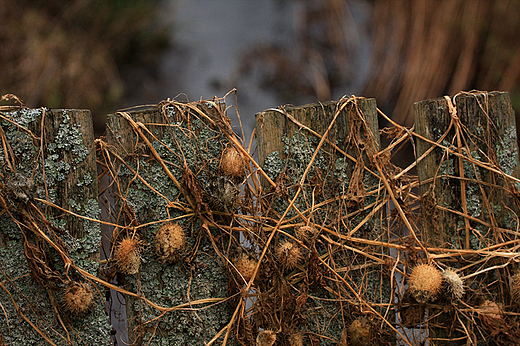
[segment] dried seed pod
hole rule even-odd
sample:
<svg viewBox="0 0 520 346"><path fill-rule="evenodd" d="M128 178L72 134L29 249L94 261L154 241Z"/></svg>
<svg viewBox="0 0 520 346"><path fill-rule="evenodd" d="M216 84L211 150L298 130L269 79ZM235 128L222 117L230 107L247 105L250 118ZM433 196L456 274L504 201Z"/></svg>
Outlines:
<svg viewBox="0 0 520 346"><path fill-rule="evenodd" d="M461 299L465 292L463 280L460 277L456 272L450 269L442 271L442 277L445 289L449 299L456 300Z"/></svg>
<svg viewBox="0 0 520 346"><path fill-rule="evenodd" d="M340 340L337 345L340 346L347 346L349 345L348 338L348 330L349 329L346 328L342 329Z"/></svg>
<svg viewBox="0 0 520 346"><path fill-rule="evenodd" d="M510 291L512 300L514 304L520 305L520 272L518 272L518 273L512 276L510 280Z"/></svg>
<svg viewBox="0 0 520 346"><path fill-rule="evenodd" d="M206 187L206 193L207 193L210 206L216 210L223 211L228 211L228 212L236 210L238 199L239 191L235 184L227 177L217 176L209 182L209 183Z"/></svg>
<svg viewBox="0 0 520 346"><path fill-rule="evenodd" d="M265 330L258 333L256 340L256 345L259 346L272 346L276 341L276 333L273 331L269 330Z"/></svg>
<svg viewBox="0 0 520 346"><path fill-rule="evenodd" d="M367 319L363 317L359 317L352 322L348 328L347 335L348 333L348 338L350 345L355 346L366 346L372 344L373 334L373 329L370 323Z"/></svg>
<svg viewBox="0 0 520 346"><path fill-rule="evenodd" d="M141 261L140 252L140 240L136 237L124 237L121 241L117 246L114 253L114 257L116 265L120 272L125 274L130 275L136 274L139 270Z"/></svg>
<svg viewBox="0 0 520 346"><path fill-rule="evenodd" d="M304 336L302 332L298 332L289 336L288 341L290 346L303 346L304 344Z"/></svg>
<svg viewBox="0 0 520 346"><path fill-rule="evenodd" d="M275 253L276 257L280 263L284 266L289 269L293 269L297 264L300 259L301 259L302 255L301 251L299 247L296 243L290 241L286 241L277 247Z"/></svg>
<svg viewBox="0 0 520 346"><path fill-rule="evenodd" d="M22 204L27 205L27 203L33 199L36 192L36 186L32 178L24 176L24 175L18 172L12 172L8 171L4 173L4 186L7 193L8 198L13 202Z"/></svg>
<svg viewBox="0 0 520 346"><path fill-rule="evenodd" d="M402 322L403 326L408 327L414 327L419 325L423 323L424 321L426 309L424 305L416 304L415 304L402 308L401 307L400 315Z"/></svg>
<svg viewBox="0 0 520 346"><path fill-rule="evenodd" d="M506 322L504 318L503 307L499 304L492 301L487 300L476 309L479 318L481 322L482 329L488 333L494 336L500 331L498 335L512 335L507 332L512 332L514 335L518 327L513 327ZM506 342L503 344L513 344L518 345L518 338L512 337L510 342ZM498 338L494 340L499 340Z"/></svg>
<svg viewBox="0 0 520 346"><path fill-rule="evenodd" d="M401 321L403 326L408 328L412 328L420 325L424 323L425 319L426 307L424 304L418 304L412 296L410 291L408 288L404 293L404 294L398 306L398 310Z"/></svg>
<svg viewBox="0 0 520 346"><path fill-rule="evenodd" d="M180 253L181 253L185 246L185 231L179 224L175 223L169 223L164 225L157 231L155 239L155 249L161 263L165 263L166 262L171 263L179 258Z"/></svg>
<svg viewBox="0 0 520 346"><path fill-rule="evenodd" d="M95 301L93 291L90 285L86 283L73 282L67 286L63 295L63 307L77 317L81 317L85 315L91 311Z"/></svg>
<svg viewBox="0 0 520 346"><path fill-rule="evenodd" d="M247 254L242 254L236 259L234 264L236 268L240 274L244 279L247 282L252 278L254 271L258 263L259 262L255 260L250 258Z"/></svg>
<svg viewBox="0 0 520 346"><path fill-rule="evenodd" d="M317 230L314 227L310 226L301 226L301 227L297 229L295 233L298 238L299 239L303 241L307 241L311 239L317 234Z"/></svg>
<svg viewBox="0 0 520 346"><path fill-rule="evenodd" d="M477 313L478 311L480 317L483 318L490 320L498 320L502 319L503 314L502 310L499 305L494 302L487 300L481 304L477 310Z"/></svg>
<svg viewBox="0 0 520 346"><path fill-rule="evenodd" d="M426 303L435 299L441 288L442 284L442 275L438 269L430 265L419 265L411 272L409 289L411 294L418 303Z"/></svg>
<svg viewBox="0 0 520 346"><path fill-rule="evenodd" d="M236 148L232 146L228 146L222 153L220 164L220 169L223 174L229 177L237 178L241 178L245 176L245 164L244 159L242 155Z"/></svg>

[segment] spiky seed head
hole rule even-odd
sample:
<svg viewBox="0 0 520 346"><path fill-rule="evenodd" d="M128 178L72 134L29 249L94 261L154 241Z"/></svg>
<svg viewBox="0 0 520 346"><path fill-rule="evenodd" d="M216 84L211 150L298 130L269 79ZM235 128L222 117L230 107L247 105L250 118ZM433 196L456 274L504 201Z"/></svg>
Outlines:
<svg viewBox="0 0 520 346"><path fill-rule="evenodd" d="M298 332L289 336L288 341L290 346L303 346L304 344L304 336L302 332Z"/></svg>
<svg viewBox="0 0 520 346"><path fill-rule="evenodd" d="M95 302L93 290L89 284L80 282L73 282L67 286L63 295L63 305L66 310L70 312L77 317L81 317L85 315L90 312Z"/></svg>
<svg viewBox="0 0 520 346"><path fill-rule="evenodd" d="M185 246L185 231L179 224L175 223L169 223L164 225L157 231L155 239L155 246L156 252L161 263L165 263L166 262L171 263L178 259L180 254Z"/></svg>
<svg viewBox="0 0 520 346"><path fill-rule="evenodd" d="M511 277L510 282L510 288L512 300L513 300L514 304L520 305L520 272L517 273Z"/></svg>
<svg viewBox="0 0 520 346"><path fill-rule="evenodd" d="M114 255L116 265L120 272L125 274L130 275L136 274L139 270L141 261L140 252L140 242L137 236L132 237L127 237L123 238L117 246Z"/></svg>
<svg viewBox="0 0 520 346"><path fill-rule="evenodd" d="M450 269L442 271L442 276L444 287L449 298L453 300L457 300L461 299L465 292L463 280L460 277L456 272Z"/></svg>
<svg viewBox="0 0 520 346"><path fill-rule="evenodd" d="M411 272L409 289L411 294L418 303L426 303L435 299L442 286L442 275L438 269L430 265L419 265Z"/></svg>
<svg viewBox="0 0 520 346"><path fill-rule="evenodd" d="M229 177L240 178L244 177L245 173L245 164L244 159L242 155L236 148L232 146L228 146L222 153L220 164L220 168L223 174Z"/></svg>
<svg viewBox="0 0 520 346"><path fill-rule="evenodd" d="M256 346L273 346L276 341L276 334L274 331L270 330L265 330L260 332L257 336L256 342Z"/></svg>
<svg viewBox="0 0 520 346"><path fill-rule="evenodd" d="M297 265L299 260L301 259L302 255L300 248L296 243L289 241L285 241L277 247L275 253L276 257L280 263L284 266L289 269L293 269Z"/></svg>
<svg viewBox="0 0 520 346"><path fill-rule="evenodd" d="M254 271L258 263L256 260L252 259L246 254L242 254L236 259L234 263L236 268L240 274L244 279L247 282L251 279L254 273Z"/></svg>
<svg viewBox="0 0 520 346"><path fill-rule="evenodd" d="M311 239L316 235L317 231L314 227L310 226L301 226L301 227L297 229L295 233L299 240L306 241Z"/></svg>
<svg viewBox="0 0 520 346"><path fill-rule="evenodd" d="M355 346L365 346L371 344L372 340L373 332L372 327L368 320L363 317L359 317L352 322L349 326L347 332L350 345Z"/></svg>

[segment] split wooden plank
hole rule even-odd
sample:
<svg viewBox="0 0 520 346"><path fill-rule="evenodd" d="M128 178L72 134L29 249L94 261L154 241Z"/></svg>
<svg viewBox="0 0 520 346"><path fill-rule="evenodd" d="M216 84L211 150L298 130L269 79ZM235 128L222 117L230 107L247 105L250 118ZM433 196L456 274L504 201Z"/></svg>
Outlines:
<svg viewBox="0 0 520 346"><path fill-rule="evenodd" d="M224 254L229 247L233 248L234 235L229 235L205 222L211 220L212 201L224 198L213 190L216 181L226 184L223 178L218 178L219 162L223 150L228 146L231 133L223 102L218 100L187 103L167 102L154 108L117 113L108 116L106 162L110 168L113 179L112 189L116 206L113 221L121 226L113 234L112 262L118 271L117 279L129 291L134 292L171 311L158 311L134 296L125 296L129 338L132 345L195 344L206 344L230 322L232 312L226 302L229 277L228 263ZM170 223L176 223L184 229L184 245L173 260L161 260L157 251L156 235L161 227ZM139 256L142 261L134 271L126 270L117 258L120 245L124 238L139 239ZM232 331L227 345L234 345ZM209 196L216 193L214 200Z"/></svg>
<svg viewBox="0 0 520 346"><path fill-rule="evenodd" d="M96 289L75 267L97 276L99 268L99 246L101 238L98 220L99 216L97 174L92 121L90 111L70 109L50 109L5 108L0 113L1 134L0 159L2 205L0 207L0 232L2 241L0 248L1 288L0 292L4 322L0 324L0 335L5 344L82 344L111 345L111 329L105 309L104 288L98 284ZM72 282L87 284L93 295L94 305L85 316L75 316L66 309L71 305L65 294L67 286L73 287ZM84 307L88 307L89 294L85 294Z"/></svg>
<svg viewBox="0 0 520 346"><path fill-rule="evenodd" d="M515 118L508 93L502 92L460 93L453 98L441 98L423 101L415 104L416 131L419 136L417 143L417 157L427 154L418 164L422 210L422 240L426 246L443 247L447 249L471 249L476 250L504 243L514 238L517 227L517 207L512 196L518 187L519 165ZM468 334L474 339L480 334L474 330L465 331L452 305L441 297L430 310L430 316L444 310L440 317L430 323L430 343L437 345L451 345L460 344L462 340L448 341ZM481 275L475 276L466 284L471 286L472 281L494 283L484 290L466 296L472 306L478 306L487 300L501 304L507 296L509 269L505 268L485 272ZM458 274L463 276L497 264L503 267L500 258L490 259L484 267L470 265L482 259L478 256L460 256L457 261L438 262L444 270L452 265L456 269L467 268Z"/></svg>
<svg viewBox="0 0 520 346"><path fill-rule="evenodd" d="M376 255L386 253L386 249L360 246L348 240L353 234L357 237L384 240L387 235L383 220L385 203L373 159L380 147L376 103L374 99L350 98L339 101L267 110L256 115L256 129L259 163L269 178L263 180L264 193L261 198L265 218L273 222L264 227L266 240L273 230L280 230L271 245L272 260L283 266L272 270L281 274L272 277L273 285L278 292L262 296L257 301L257 326L264 329L281 330L281 334L297 337L302 334L312 344L328 345L339 343L342 334L361 310L384 316L390 303L390 285L382 270L384 261ZM294 270L284 267L279 250L286 248L289 241L300 246L304 259ZM301 226L309 226L317 232L309 234L302 231ZM269 315L266 306L277 306L278 310ZM292 315L292 320L286 321L286 314ZM289 208L289 201L294 201L294 208ZM261 287L259 291L265 291L273 288Z"/></svg>

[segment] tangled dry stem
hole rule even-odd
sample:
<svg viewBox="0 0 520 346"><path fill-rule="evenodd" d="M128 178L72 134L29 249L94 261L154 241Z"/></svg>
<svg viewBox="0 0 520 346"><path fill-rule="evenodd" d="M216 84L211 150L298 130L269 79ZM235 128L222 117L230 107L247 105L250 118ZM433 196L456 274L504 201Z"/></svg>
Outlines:
<svg viewBox="0 0 520 346"><path fill-rule="evenodd" d="M444 178L464 184L459 192L470 186L481 192L490 186L501 189L512 204L501 206L509 211L513 224L519 225L516 212L519 193L514 185L520 181L510 173L505 173L493 157L474 157L467 148L472 138L455 116L446 133L434 141L394 123L394 129L382 131L395 137L386 149L379 150L357 104L360 99L352 97L340 101L333 120L323 134L318 134L287 114L300 129L304 140L315 136L316 142L308 141L309 157L295 181L283 176L285 172L273 177L254 160L251 145L247 148L231 129L229 121L217 100L207 101L218 112L210 116L199 103L181 103L169 100L158 105L165 123L147 124L137 121L128 113L117 114L130 124L135 137L133 150L124 157L103 139L97 141L99 163L113 180L112 189L120 202L120 214L112 221L101 221L118 229L113 240L117 247L109 261L115 264L114 269L129 275L139 274L139 266L133 265L131 271L125 271L118 254L123 243L132 238L136 256L143 251L155 252L144 241L141 250L135 250L140 239L149 239L150 230L170 223L173 219L143 220L126 199L128 182L121 181L118 169L125 166L130 172L132 181L139 181L165 201L168 210L176 210L189 229L182 237L182 245L156 248L159 263L169 263L173 257L188 267L196 264L201 238L206 237L229 278L228 297L209 297L169 306L155 302L139 291L133 292L90 274L72 261L62 247L39 231L26 219L21 222L35 240L25 240L27 248L44 249L42 244L56 248L69 267L87 279L131 297L157 311L158 318L138 321L137 330L159 321L169 313L189 308L194 312L219 303L221 309L231 309L230 320L207 342L253 344L267 329L280 344L294 345L321 340L325 344L356 342L363 336L352 336L354 326L367 325L365 344L391 344L396 339L411 346L418 343L414 330L429 330L432 340L438 335L473 341L491 336L499 344L513 344L520 340L517 301L518 294L518 227L507 227L492 218L492 213L472 214L467 201L459 208L437 204L433 190ZM153 130L154 126L165 128L179 126L188 138L196 137L205 127L225 138L211 159L215 165L194 166L187 161L188 151L177 138L176 147L168 147ZM413 270L424 266L451 270L463 283L465 294L436 285L429 299L414 299L414 285L408 282ZM431 244L423 230L426 216L431 223L441 222L440 212L462 217L463 222L456 230L458 247L448 242ZM412 169L431 152L438 149L457 161L458 173L440 171L428 181L419 182ZM143 156L160 167L180 193L173 198L161 191L129 162L132 155ZM400 169L388 161L402 143L420 138L433 146L409 167ZM351 125L360 130L348 138L348 152L329 141L328 135L341 111L353 105ZM330 160L321 168L315 164L330 152L349 163L351 176L348 185L340 185L332 173ZM222 153L232 147L244 163L246 175L231 173L232 177L223 176ZM33 250L27 260L39 269L48 269L43 253ZM181 167L176 167L162 157L163 150L180 158ZM236 188L221 206L213 201L232 187ZM480 175L463 176L464 165L480 170ZM12 208L3 191L1 203L6 213ZM495 183L479 179L486 174L496 174ZM426 195L419 195L418 186L433 186ZM185 248L184 237L196 239L191 248ZM173 121L165 115L168 108L177 110ZM198 143L191 153L206 150L205 143ZM487 228L489 233L473 232L477 224ZM81 217L43 200L41 202L77 217ZM491 203L483 192L481 205L489 207ZM386 216L385 209L391 200L395 207ZM455 133L455 139L447 145L448 132ZM500 306L499 312L489 312L491 307ZM299 252L291 259L293 247ZM367 177L375 181L364 185ZM340 333L330 333L336 327Z"/></svg>

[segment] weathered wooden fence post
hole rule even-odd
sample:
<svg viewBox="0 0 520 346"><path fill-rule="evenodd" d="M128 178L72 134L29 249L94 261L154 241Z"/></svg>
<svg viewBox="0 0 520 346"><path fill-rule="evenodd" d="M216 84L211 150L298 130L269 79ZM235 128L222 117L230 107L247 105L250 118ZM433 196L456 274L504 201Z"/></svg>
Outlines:
<svg viewBox="0 0 520 346"><path fill-rule="evenodd" d="M110 327L105 309L104 288L88 279L81 270L97 277L99 266L99 245L101 240L99 224L95 220L99 218L96 160L91 116L88 110L4 108L0 113L0 298L1 305L0 344L11 345L67 345L71 344L111 345Z"/></svg>
<svg viewBox="0 0 520 346"><path fill-rule="evenodd" d="M390 304L390 284L383 274L383 268L385 249L369 244L371 240L387 240L386 226L383 220L385 200L381 191L373 159L379 148L378 120L375 99L350 98L339 101L267 110L256 115L256 132L259 163L270 179L263 179L264 192L260 199L266 221L260 243L269 243L271 256L266 262L272 267L270 280L262 280L261 294L256 301L255 320L257 327L273 330L293 344L300 345L293 340L307 339L309 345L345 345L345 336L353 337L357 330L364 329L369 337L362 342L376 342L376 334L388 340L389 333L375 333L379 326L390 327L381 321L384 315L389 322L393 320Z"/></svg>
<svg viewBox="0 0 520 346"><path fill-rule="evenodd" d="M212 226L213 218L221 218L217 213L234 209L229 203L238 192L230 179L219 177L220 161L223 150L230 145L229 136L234 136L225 115L225 104L218 100L191 103L167 102L150 109L116 113L108 117L105 161L113 177L112 192L116 201L114 220L120 227L114 231L111 261L118 272L118 280L128 290L148 300L129 295L125 295L130 345L204 345L220 334L219 344L226 333L219 334L231 320L231 312L226 301L229 279L226 258L223 254L236 246L236 240L231 231L225 232ZM233 345L233 332L226 344Z"/></svg>
<svg viewBox="0 0 520 346"><path fill-rule="evenodd" d="M429 255L443 269L451 267L459 272L460 277L468 276L466 283L468 289L464 301L472 306L479 306L487 302L499 305L507 304L509 291L508 284L509 270L506 259L499 256L491 256L489 251L500 248L514 237L517 226L517 209L512 194L519 184L513 180L519 177L519 166L515 121L508 92L480 92L476 93L461 93L452 98L441 98L415 103L415 123L418 136L417 145L418 169L422 210L422 240L427 247L445 249L446 254ZM482 336L469 319L474 312L460 313L457 302L436 301L429 308L429 317L438 316L429 321L429 333L430 345L460 345L467 338L472 338L474 342ZM498 265L494 271L484 269ZM490 257L483 262L486 252ZM483 274L473 275L481 270Z"/></svg>

